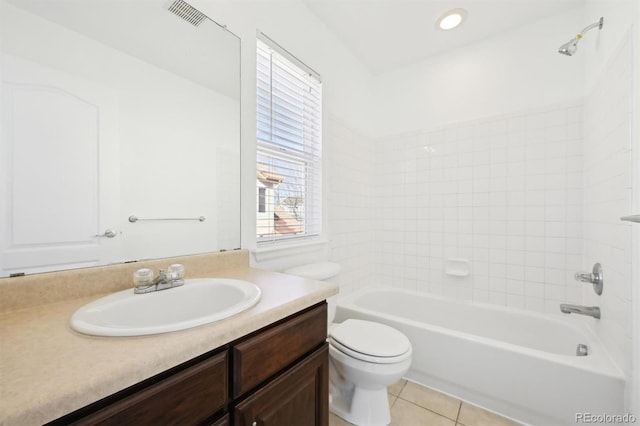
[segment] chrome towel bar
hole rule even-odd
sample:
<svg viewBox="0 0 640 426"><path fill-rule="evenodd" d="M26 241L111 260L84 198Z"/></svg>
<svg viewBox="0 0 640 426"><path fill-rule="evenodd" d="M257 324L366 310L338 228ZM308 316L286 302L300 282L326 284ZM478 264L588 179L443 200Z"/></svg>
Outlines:
<svg viewBox="0 0 640 426"><path fill-rule="evenodd" d="M206 220L207 219L203 216L196 217L192 218L138 218L137 216L133 215L128 218L129 222L134 223L138 221L173 221L182 220L180 221L189 220L196 220L202 222Z"/></svg>

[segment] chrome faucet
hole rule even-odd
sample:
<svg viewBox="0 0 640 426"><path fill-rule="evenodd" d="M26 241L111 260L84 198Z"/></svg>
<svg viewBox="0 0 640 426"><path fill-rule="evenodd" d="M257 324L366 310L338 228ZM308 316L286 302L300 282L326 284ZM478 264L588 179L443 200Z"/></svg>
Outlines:
<svg viewBox="0 0 640 426"><path fill-rule="evenodd" d="M573 313L590 316L597 319L601 318L600 308L596 306L589 307L577 305L567 304L560 304L560 309L562 313L569 314Z"/></svg>
<svg viewBox="0 0 640 426"><path fill-rule="evenodd" d="M163 269L160 269L157 277L153 280L153 285L155 285L155 290L158 291L166 289L171 288L171 283L167 276L167 275Z"/></svg>
<svg viewBox="0 0 640 426"><path fill-rule="evenodd" d="M169 272L165 273L164 269L160 269L157 277L152 280L134 280L136 283L134 290L134 294L143 294L172 288L184 285L183 273L184 275L184 268L180 265L171 265L169 268ZM152 278L152 273L150 270L146 270L151 276L147 275L147 277Z"/></svg>

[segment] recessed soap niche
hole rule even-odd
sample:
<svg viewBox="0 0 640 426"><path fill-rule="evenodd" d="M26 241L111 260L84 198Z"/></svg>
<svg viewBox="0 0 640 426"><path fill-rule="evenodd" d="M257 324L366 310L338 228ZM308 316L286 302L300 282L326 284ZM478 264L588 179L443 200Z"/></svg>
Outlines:
<svg viewBox="0 0 640 426"><path fill-rule="evenodd" d="M471 274L469 260L465 258L447 258L444 264L444 271L446 275L454 277L458 277L462 278L467 277Z"/></svg>

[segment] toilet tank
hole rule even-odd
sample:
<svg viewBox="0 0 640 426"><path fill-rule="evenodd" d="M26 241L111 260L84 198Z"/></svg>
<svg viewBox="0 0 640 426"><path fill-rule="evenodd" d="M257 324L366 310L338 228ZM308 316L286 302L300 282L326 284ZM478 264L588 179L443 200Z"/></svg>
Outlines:
<svg viewBox="0 0 640 426"><path fill-rule="evenodd" d="M305 278L323 281L330 279L338 275L341 270L340 264L333 262L319 262L317 263L307 264L287 269L283 272L294 275L300 276Z"/></svg>
<svg viewBox="0 0 640 426"><path fill-rule="evenodd" d="M310 279L324 281L331 279L338 275L341 271L341 265L334 262L319 262L315 263L302 265L284 270L283 272L288 274L295 275ZM328 325L330 326L335 317L336 311L337 296L332 296L327 299L328 309Z"/></svg>

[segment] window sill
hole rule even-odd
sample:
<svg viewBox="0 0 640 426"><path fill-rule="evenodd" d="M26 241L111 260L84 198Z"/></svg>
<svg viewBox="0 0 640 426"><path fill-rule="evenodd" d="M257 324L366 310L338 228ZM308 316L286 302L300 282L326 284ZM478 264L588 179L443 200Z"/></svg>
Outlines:
<svg viewBox="0 0 640 426"><path fill-rule="evenodd" d="M252 251L256 261L259 262L264 262L292 256L300 254L305 254L324 249L328 241L324 239L314 239L301 242L275 244L259 246Z"/></svg>

